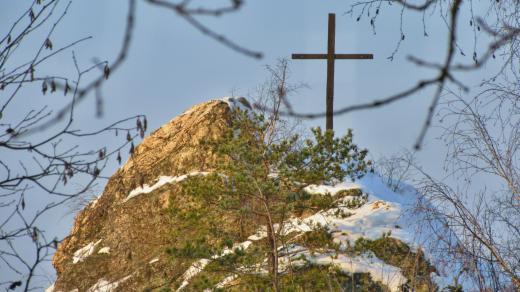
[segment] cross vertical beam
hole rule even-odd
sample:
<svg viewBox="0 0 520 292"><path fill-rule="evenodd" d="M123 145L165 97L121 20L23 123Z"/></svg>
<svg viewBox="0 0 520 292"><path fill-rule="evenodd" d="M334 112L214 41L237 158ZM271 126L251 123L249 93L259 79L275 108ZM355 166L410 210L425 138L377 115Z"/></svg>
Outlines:
<svg viewBox="0 0 520 292"><path fill-rule="evenodd" d="M327 77L326 100L326 130L333 130L333 110L334 88L334 80L335 50L335 14L330 13L328 16L328 36L327 59Z"/></svg>
<svg viewBox="0 0 520 292"><path fill-rule="evenodd" d="M361 60L368 59L373 59L373 54L335 54L335 14L331 13L328 16L328 33L327 54L292 54L292 59L318 59L327 59L327 77L326 100L326 130L333 130L333 116L334 112L333 108L334 92L334 68L336 59L357 59Z"/></svg>

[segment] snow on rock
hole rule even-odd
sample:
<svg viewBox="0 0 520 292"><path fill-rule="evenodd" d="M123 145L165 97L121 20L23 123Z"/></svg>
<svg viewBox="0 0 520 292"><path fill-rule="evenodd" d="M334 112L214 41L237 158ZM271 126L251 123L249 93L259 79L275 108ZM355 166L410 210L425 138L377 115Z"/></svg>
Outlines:
<svg viewBox="0 0 520 292"><path fill-rule="evenodd" d="M357 209L350 209L346 207L339 208L335 208L317 213L304 219L297 218L293 218L284 223L282 234L309 232L321 226L326 227L332 234L336 242L345 242L345 240L354 241L362 237L370 239L376 239L390 232L392 236L400 239L404 239L408 238L407 233L399 229L395 228L395 223L399 216L399 210L397 206L388 204L380 203L381 201L366 204ZM342 211L346 211L350 216L345 218L337 213L338 209ZM277 223L274 228L278 228Z"/></svg>
<svg viewBox="0 0 520 292"><path fill-rule="evenodd" d="M89 204L89 207L92 208L93 208L97 205L99 198L100 197L98 197L94 198Z"/></svg>
<svg viewBox="0 0 520 292"><path fill-rule="evenodd" d="M87 292L110 292L115 291L115 290L119 285L120 284L127 280L132 276L130 275L129 275L115 282L110 282L103 278L98 281L97 283L87 290Z"/></svg>
<svg viewBox="0 0 520 292"><path fill-rule="evenodd" d="M233 248L224 247L226 248L218 255L214 255L212 258L212 259L216 259L223 256L234 253L234 251L238 249L245 250L254 242L248 240L241 243L235 244L231 247Z"/></svg>
<svg viewBox="0 0 520 292"><path fill-rule="evenodd" d="M333 196L334 196L339 192L343 190L359 189L360 187L359 185L352 183L344 183L332 186L326 185L310 185L304 188L304 190L310 194L329 194Z"/></svg>
<svg viewBox="0 0 520 292"><path fill-rule="evenodd" d="M282 231L283 235L293 233L300 234L314 230L320 226L327 227L332 236L334 241L340 245L340 251L360 238L375 240L388 235L402 241L412 248L422 247L421 241L428 237L420 234L412 227L417 224L415 215L406 215L407 211L414 206L418 197L416 192L412 187L401 193L393 192L386 186L381 178L374 174L368 174L359 180L342 182L333 186L325 185L311 185L304 189L311 194L326 194L334 196L339 192L343 190L361 189L363 193L368 195L367 201L357 208L349 208L347 203L355 198L361 197L347 196L341 198L337 207L327 210L323 210L305 218L292 218L285 222ZM373 279L381 282L389 287L391 291L398 291L400 286L407 281L399 268L385 263L370 252L361 255L351 256L341 253L337 254L325 251L321 253L311 252L302 246L292 245L289 253L286 248L280 247L281 254L291 255L280 257L280 273L287 269L287 263L305 265L302 256L312 263L322 265L333 265L348 273L370 273ZM220 255L216 255L212 259L229 254L237 247L246 249L254 242L267 236L265 226L249 237L247 241L234 245L232 249L225 249ZM211 259L201 259L190 267L183 276L184 281L178 291L186 287L190 279L204 269ZM222 279L217 288L223 287L238 276L232 275ZM260 269L260 273L267 272Z"/></svg>
<svg viewBox="0 0 520 292"><path fill-rule="evenodd" d="M131 191L125 199L124 202L125 202L139 195L149 193L167 184L176 183L180 182L186 179L190 176L203 175L207 175L209 172L191 172L191 173L179 176L160 176L157 182L151 186L145 183L142 187L139 187Z"/></svg>
<svg viewBox="0 0 520 292"><path fill-rule="evenodd" d="M248 240L251 241L256 241L264 238L268 236L267 235L266 228L262 228L264 229L259 230L254 234L248 237Z"/></svg>
<svg viewBox="0 0 520 292"><path fill-rule="evenodd" d="M341 185L347 185L349 186L356 185L365 192L372 196L374 200L384 200L384 201L397 203L405 206L409 206L413 205L416 201L418 197L417 191L411 187L403 187L404 191L400 193L395 192L390 189L379 175L375 174L368 173L362 178L353 182L347 181L340 184Z"/></svg>
<svg viewBox="0 0 520 292"><path fill-rule="evenodd" d="M350 209L346 207L341 207L323 211L317 213L304 219L293 218L283 225L283 233L288 234L292 232L308 232L313 230L319 226L326 226L333 236L335 242L341 244L346 244L348 239L351 243L362 237L374 240L379 238L386 234L390 233L392 237L399 239L406 243L413 242L408 231L401 229L398 224L402 210L400 205L395 203L378 200L370 200L370 196L368 202L356 209ZM345 217L338 214L338 210L349 213L351 216ZM341 199L345 201L351 200L350 196Z"/></svg>
<svg viewBox="0 0 520 292"><path fill-rule="evenodd" d="M183 277L183 281L179 287L176 291L180 291L186 287L189 283L189 280L202 271L205 267L210 261L209 259L201 259L196 262L189 267L185 272L182 277Z"/></svg>
<svg viewBox="0 0 520 292"><path fill-rule="evenodd" d="M189 284L189 280L203 270L207 264L208 264L213 260L235 252L238 249L246 250L254 241L264 238L266 236L255 236L252 240L252 235L247 240L241 243L234 244L232 248L225 248L220 254L212 256L211 259L201 259L197 261L189 267L182 276L183 280L182 284L180 286L176 291L180 291L183 289Z"/></svg>
<svg viewBox="0 0 520 292"><path fill-rule="evenodd" d="M305 190L315 194L319 193L335 195L338 191L358 188L368 195L368 202L356 209L351 209L344 207L335 208L319 212L302 220L292 219L288 227L289 232L293 230L309 231L317 224L328 227L334 237L335 242L341 243L347 240L354 241L361 237L374 240L379 238L384 234L390 233L391 237L398 239L415 249L423 245L430 237L426 234L422 234L418 229L416 215L410 212L416 203L418 198L417 192L412 188L402 193L393 192L386 186L381 177L375 174L367 174L356 182L346 181L333 186L312 186ZM336 215L339 209L352 215L345 218ZM348 197L341 199L345 202L352 199Z"/></svg>
<svg viewBox="0 0 520 292"><path fill-rule="evenodd" d="M235 274L232 275L228 276L218 283L214 288L221 289L225 287L230 283L239 277Z"/></svg>
<svg viewBox="0 0 520 292"><path fill-rule="evenodd" d="M98 254L110 254L110 247L105 247L101 248L98 252Z"/></svg>
<svg viewBox="0 0 520 292"><path fill-rule="evenodd" d="M284 250L289 256L280 258L280 269L287 267L289 263L294 266L305 264L301 257L314 264L321 265L332 265L337 267L347 273L369 273L375 281L379 281L388 287L392 291L399 291L399 287L408 281L402 274L399 268L386 264L371 253L368 253L352 257L343 254L325 253L312 253L303 246L293 245Z"/></svg>
<svg viewBox="0 0 520 292"><path fill-rule="evenodd" d="M96 247L102 240L103 239L101 239L94 243L93 241L84 247L74 252L73 259L73 264L75 264L82 261L92 254L94 251Z"/></svg>

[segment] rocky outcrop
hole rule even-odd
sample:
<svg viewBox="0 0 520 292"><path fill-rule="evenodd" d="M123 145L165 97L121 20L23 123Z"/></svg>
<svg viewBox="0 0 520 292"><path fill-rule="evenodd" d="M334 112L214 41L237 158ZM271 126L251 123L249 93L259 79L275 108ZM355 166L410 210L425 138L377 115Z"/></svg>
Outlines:
<svg viewBox="0 0 520 292"><path fill-rule="evenodd" d="M131 191L144 187L157 185L159 176L177 177L187 173L204 171L210 168L212 157L211 153L203 153L199 144L203 141L219 136L230 121L230 100L214 100L193 107L154 132L136 147L134 154L109 180L103 193L98 199L92 202L77 215L70 235L62 241L53 258L53 264L57 272L57 279L54 286L54 291L70 291L74 289L81 291L105 291L117 289L140 291L155 284L162 285L159 280L168 279L172 269L164 255L164 250L169 242L170 219L167 213L168 198L175 190L175 185L154 189L143 196L125 200Z"/></svg>
<svg viewBox="0 0 520 292"><path fill-rule="evenodd" d="M177 183L192 175L205 175L212 170L217 157L201 146L205 142L221 137L229 130L234 108L251 108L244 98L225 98L204 103L193 107L154 132L135 148L134 154L109 180L102 195L83 209L76 218L70 235L61 242L52 260L57 272L56 282L48 291L107 291L168 291L180 289L186 291L200 291L201 282L205 288L223 288L232 291L244 291L245 287L240 285L252 280L223 270L207 270L216 260L237 250L245 250L266 239L265 229L249 228L242 240L229 242L221 252L211 256L198 254L196 259L176 256L171 247L186 246L197 240L212 242L212 231L217 224L223 233L243 233L229 214L186 195ZM339 203L334 208L312 209L311 213L292 214L283 224L284 234L294 235L291 242L283 247L279 263L282 275L284 265L299 267L291 277L281 277L281 286L298 282L299 291L317 291L322 289L337 291L398 291L404 287L418 291L433 291L438 288L430 276L435 270L425 258L417 243L419 238L410 227L415 219L403 216L407 205L413 204L417 194L412 190L402 195L389 190L378 175L367 175L356 182L346 181L333 185L314 185L306 188L306 193L322 198L332 198ZM262 292L271 287L260 278L253 287ZM204 218L195 226L185 219L192 215ZM251 266L265 262L262 253ZM193 215L190 207L197 206L200 212ZM258 274L266 274L259 264Z"/></svg>

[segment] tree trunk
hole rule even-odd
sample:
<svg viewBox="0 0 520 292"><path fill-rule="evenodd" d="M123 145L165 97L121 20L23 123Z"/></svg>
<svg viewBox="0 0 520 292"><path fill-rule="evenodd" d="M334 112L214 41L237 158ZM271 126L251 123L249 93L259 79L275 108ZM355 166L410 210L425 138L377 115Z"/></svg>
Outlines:
<svg viewBox="0 0 520 292"><path fill-rule="evenodd" d="M269 271L271 275L273 287L274 291L279 291L278 274L278 256L276 238L276 233L274 229L274 225L269 207L268 198L264 196L264 200L263 201L266 212L266 216L268 220L267 225L267 231L269 242L270 251L269 256Z"/></svg>
<svg viewBox="0 0 520 292"><path fill-rule="evenodd" d="M274 291L279 291L278 286L279 288L278 281L278 255L277 251L276 236L272 225L270 222L268 225L268 234L270 247L269 262L269 267L270 273L272 278ZM269 221L271 222L271 219L269 214Z"/></svg>

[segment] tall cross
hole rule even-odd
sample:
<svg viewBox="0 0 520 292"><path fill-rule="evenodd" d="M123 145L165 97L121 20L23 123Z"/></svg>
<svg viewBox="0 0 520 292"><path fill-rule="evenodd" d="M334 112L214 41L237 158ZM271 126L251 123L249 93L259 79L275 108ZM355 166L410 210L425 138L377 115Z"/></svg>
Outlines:
<svg viewBox="0 0 520 292"><path fill-rule="evenodd" d="M335 54L335 14L331 13L328 16L328 45L327 54L292 54L292 59L327 59L327 77L326 100L326 130L333 130L333 109L334 87L334 64L336 59L373 59L373 54Z"/></svg>

